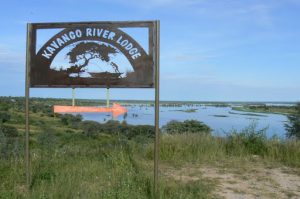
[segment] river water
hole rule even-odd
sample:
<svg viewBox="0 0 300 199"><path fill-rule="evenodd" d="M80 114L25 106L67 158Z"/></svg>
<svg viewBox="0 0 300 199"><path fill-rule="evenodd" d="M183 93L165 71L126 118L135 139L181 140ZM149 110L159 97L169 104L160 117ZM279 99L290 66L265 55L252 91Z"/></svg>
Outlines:
<svg viewBox="0 0 300 199"><path fill-rule="evenodd" d="M284 126L287 121L287 117L284 115L276 114L254 113L245 112L233 110L231 107L219 107L200 105L196 105L194 106L188 106L174 107L166 106L160 107L160 128L172 120L183 121L192 119L202 121L213 129L213 134L222 136L234 129L239 131L254 123L257 125L257 130L264 128L267 128L266 133L269 138L276 134L279 138L284 138L286 132ZM82 113L83 119L86 120L91 120L103 123L111 119L122 121L126 121L127 123L136 125L145 124L154 125L154 107L145 105L127 105L128 113L120 116L116 118L112 118L112 114L108 113ZM195 109L194 112L187 112L191 109Z"/></svg>

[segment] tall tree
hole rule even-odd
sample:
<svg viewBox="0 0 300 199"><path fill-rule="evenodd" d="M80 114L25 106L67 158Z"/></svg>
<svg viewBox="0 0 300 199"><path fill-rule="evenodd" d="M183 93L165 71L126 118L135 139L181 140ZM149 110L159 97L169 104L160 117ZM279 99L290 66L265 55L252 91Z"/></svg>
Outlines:
<svg viewBox="0 0 300 199"><path fill-rule="evenodd" d="M292 138L300 139L300 102L298 102L295 107L296 111L296 113L288 116L289 123L284 125L287 131L287 137Z"/></svg>
<svg viewBox="0 0 300 199"><path fill-rule="evenodd" d="M78 77L81 72L85 72L85 68L89 63L90 60L98 58L99 59L106 62L110 62L110 54L114 54L118 53L116 49L108 45L96 43L94 42L79 42L67 55L69 59L69 63L74 64L69 68L67 70L68 73L78 73ZM115 68L117 66L113 65L111 65Z"/></svg>

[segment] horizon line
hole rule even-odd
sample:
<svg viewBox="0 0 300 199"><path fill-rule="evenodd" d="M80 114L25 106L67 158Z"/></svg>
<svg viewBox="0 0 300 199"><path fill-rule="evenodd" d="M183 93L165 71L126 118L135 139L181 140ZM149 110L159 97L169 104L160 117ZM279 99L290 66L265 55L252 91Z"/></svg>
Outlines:
<svg viewBox="0 0 300 199"><path fill-rule="evenodd" d="M163 99L159 101L162 102L196 102L201 103L205 102L205 103L209 102L218 103L258 103L296 103L300 101L273 101L265 100L267 101L259 100L251 101L233 100L223 100L225 101L219 100L167 100ZM156 100L144 99L110 99L110 101L140 101L153 102ZM32 99L39 99L37 98L44 99L55 99L72 100L72 98L48 97L29 97ZM75 98L75 100L93 100L106 101L106 99L101 99L93 98L89 99L85 98ZM4 97L19 98L25 98L25 96L4 96L0 95L0 98Z"/></svg>

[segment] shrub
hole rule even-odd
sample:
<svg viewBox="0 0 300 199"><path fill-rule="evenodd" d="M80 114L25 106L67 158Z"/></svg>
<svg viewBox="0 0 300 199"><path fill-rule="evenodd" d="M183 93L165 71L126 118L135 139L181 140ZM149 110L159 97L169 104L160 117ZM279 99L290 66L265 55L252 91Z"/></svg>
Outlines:
<svg viewBox="0 0 300 199"><path fill-rule="evenodd" d="M52 115L53 111L53 110L51 105L43 104L45 103L38 102L34 100L33 100L31 104L30 105L30 110L34 113L40 112L45 114L49 116Z"/></svg>
<svg viewBox="0 0 300 199"><path fill-rule="evenodd" d="M98 134L102 131L101 124L97 122L93 121L84 121L80 123L80 127L83 131L83 132L87 137L91 137L95 138L97 135Z"/></svg>
<svg viewBox="0 0 300 199"><path fill-rule="evenodd" d="M7 141L8 143L7 138L2 131L1 129L0 132L0 157L4 156L5 154L6 156L7 143Z"/></svg>
<svg viewBox="0 0 300 199"><path fill-rule="evenodd" d="M137 137L142 138L140 137L149 138L154 138L155 131L155 127L150 125L137 125L135 126L131 125L126 125L128 124L121 126L121 130L120 133L125 136L129 139L132 139Z"/></svg>
<svg viewBox="0 0 300 199"><path fill-rule="evenodd" d="M4 123L10 120L11 118L10 114L9 114L5 112L0 112L0 122Z"/></svg>
<svg viewBox="0 0 300 199"><path fill-rule="evenodd" d="M93 121L85 121L81 122L79 126L83 131L86 136L95 138L99 133L103 133L114 134L126 137L126 138L131 139L138 137L153 138L155 130L154 131L154 126L148 125L129 125L125 122L121 123L119 121L109 120L109 121L103 124Z"/></svg>
<svg viewBox="0 0 300 199"><path fill-rule="evenodd" d="M64 115L59 115L60 119L61 117L61 122L65 125L73 127L77 127L79 122L83 121L82 120L82 116L78 114L77 115L67 114L62 114Z"/></svg>
<svg viewBox="0 0 300 199"><path fill-rule="evenodd" d="M226 138L226 151L231 154L233 153L246 152L252 154L258 155L262 155L266 154L268 148L267 144L267 140L266 133L267 128L262 128L264 129L257 130L257 125L258 124L255 123L251 124L240 132L238 132L235 130L229 133Z"/></svg>
<svg viewBox="0 0 300 199"><path fill-rule="evenodd" d="M38 134L37 139L38 144L44 149L49 152L52 148L53 149L57 141L56 135L55 134L55 130L48 126L43 126L42 129L42 131Z"/></svg>
<svg viewBox="0 0 300 199"><path fill-rule="evenodd" d="M174 120L172 121L171 121L164 126L162 127L162 131L170 134L179 133L202 133L209 134L211 131L210 127L205 124L202 122L195 120L186 120L182 122Z"/></svg>
<svg viewBox="0 0 300 199"><path fill-rule="evenodd" d="M296 112L297 113L288 116L289 123L285 125L285 127L287 131L287 137L291 138L295 138L300 140L300 103L297 103L296 108L295 106Z"/></svg>
<svg viewBox="0 0 300 199"><path fill-rule="evenodd" d="M22 141L20 144L19 138L15 138L15 134L13 137L12 135L14 134L10 132L10 130L14 130L11 132L15 132L16 129L13 126L13 128L5 126L1 126L0 131L0 159L3 158L8 158L12 156L17 157L19 157L22 153L23 155L23 148ZM17 136L17 133L16 134Z"/></svg>
<svg viewBox="0 0 300 199"><path fill-rule="evenodd" d="M1 124L0 129L5 136L8 137L17 137L18 135L18 131L16 127L12 126L4 125L2 125Z"/></svg>
<svg viewBox="0 0 300 199"><path fill-rule="evenodd" d="M98 123L100 124L101 132L105 133L116 134L120 134L121 132L122 126L120 122L119 121L111 120L110 120L105 123L102 124ZM124 122L123 127L125 127L128 125L125 123Z"/></svg>

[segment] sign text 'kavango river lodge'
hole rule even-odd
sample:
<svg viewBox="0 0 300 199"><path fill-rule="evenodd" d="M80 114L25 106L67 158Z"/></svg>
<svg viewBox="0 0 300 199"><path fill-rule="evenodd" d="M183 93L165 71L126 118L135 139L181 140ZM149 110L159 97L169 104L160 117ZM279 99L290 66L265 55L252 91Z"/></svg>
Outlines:
<svg viewBox="0 0 300 199"><path fill-rule="evenodd" d="M81 29L77 29L74 31L69 31L68 33L64 34L60 37L57 38L52 41L51 41L50 45L46 46L45 49L42 49L42 54L46 59L50 59L54 52L64 46L64 44L72 40L80 39L83 35L86 37L95 37L95 39L105 39L110 40L121 46L131 55L132 59L135 59L141 56L140 50L131 43L128 39L124 39L122 35L116 35L116 33L112 31L106 29L94 28L85 28L83 33Z"/></svg>
<svg viewBox="0 0 300 199"><path fill-rule="evenodd" d="M30 52L30 87L94 87L117 88L154 88L155 72L154 62L156 53L154 40L156 36L155 22L151 21L145 22L134 22L122 23L106 22L74 23L70 24L66 23L36 24L32 24L32 35ZM145 49L132 37L136 35L130 35L123 30L123 28L148 28L148 36L145 35L144 41L148 41L148 49ZM58 33L49 38L38 50L35 42L40 38L41 34L40 29L48 29L57 30Z"/></svg>

